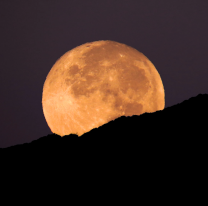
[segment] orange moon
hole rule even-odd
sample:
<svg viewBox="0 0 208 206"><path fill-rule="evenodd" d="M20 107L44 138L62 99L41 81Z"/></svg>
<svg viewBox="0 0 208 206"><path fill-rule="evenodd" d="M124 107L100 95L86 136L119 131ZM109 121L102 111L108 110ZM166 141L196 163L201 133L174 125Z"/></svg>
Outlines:
<svg viewBox="0 0 208 206"><path fill-rule="evenodd" d="M154 65L144 54L133 48L122 43L108 40L100 40L83 44L67 52L56 61L47 76L43 86L42 101L42 105L43 111L46 121L52 132L61 136L72 134L76 134L79 136L87 132L121 116L125 116L140 115L144 113L152 113L165 108L165 96L163 84L160 76Z"/></svg>

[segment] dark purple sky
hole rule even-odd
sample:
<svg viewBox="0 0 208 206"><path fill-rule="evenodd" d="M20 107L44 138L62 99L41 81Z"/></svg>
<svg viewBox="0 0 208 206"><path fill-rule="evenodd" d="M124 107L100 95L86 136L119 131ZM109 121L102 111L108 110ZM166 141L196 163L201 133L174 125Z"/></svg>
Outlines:
<svg viewBox="0 0 208 206"><path fill-rule="evenodd" d="M6 147L18 144L29 143L34 140L52 133L46 122L42 108L42 91L44 82L49 71L58 58L68 51L84 43L100 40L111 40L126 44L145 54L155 66L161 77L165 91L165 108L172 106L199 94L208 93L208 25L208 0L183 0L179 1L155 0L104 0L38 0L34 1L22 0L16 1L0 0L0 65L0 92L1 96L0 107L0 147Z"/></svg>

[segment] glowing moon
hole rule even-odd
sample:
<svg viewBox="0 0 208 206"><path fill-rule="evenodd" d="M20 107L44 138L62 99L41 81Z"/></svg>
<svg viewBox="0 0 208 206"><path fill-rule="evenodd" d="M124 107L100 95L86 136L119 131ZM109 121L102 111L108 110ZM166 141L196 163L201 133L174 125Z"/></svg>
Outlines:
<svg viewBox="0 0 208 206"><path fill-rule="evenodd" d="M126 116L139 115L145 113L151 113L159 110L163 110L165 106L165 97L163 84L159 74L154 66L147 57L135 49L124 44L108 40L106 41L97 41L84 44L77 47L67 52L56 61L47 76L43 87L42 100L43 111L46 121L52 132L61 136L72 134L76 134L79 136L87 132L121 116Z"/></svg>

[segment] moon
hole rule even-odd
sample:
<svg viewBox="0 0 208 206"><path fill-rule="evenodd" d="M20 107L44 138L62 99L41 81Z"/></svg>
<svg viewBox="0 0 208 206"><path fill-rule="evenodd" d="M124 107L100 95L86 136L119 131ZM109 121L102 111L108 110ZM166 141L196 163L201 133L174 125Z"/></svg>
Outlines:
<svg viewBox="0 0 208 206"><path fill-rule="evenodd" d="M165 108L165 96L163 84L160 75L153 64L144 54L133 48L125 44L109 40L99 40L101 41L88 42L77 47L67 52L56 61L47 76L43 86L42 101L43 112L47 123L52 132L61 136L72 134L76 134L80 136L87 132L121 116L125 116L140 115L144 113L152 113Z"/></svg>

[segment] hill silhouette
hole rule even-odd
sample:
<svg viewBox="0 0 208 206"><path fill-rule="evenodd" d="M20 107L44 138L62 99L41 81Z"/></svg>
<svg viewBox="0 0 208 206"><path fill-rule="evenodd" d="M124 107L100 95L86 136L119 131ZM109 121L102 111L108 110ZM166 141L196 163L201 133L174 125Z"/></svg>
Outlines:
<svg viewBox="0 0 208 206"><path fill-rule="evenodd" d="M120 161L127 158L131 162L136 161L137 157L148 156L152 156L152 158L160 157L164 158L166 157L170 158L175 156L188 154L193 156L201 154L206 151L207 143L206 144L207 134L206 130L208 111L208 94L200 94L195 97L193 97L178 104L153 113L145 113L139 116L134 115L130 117L122 116L88 132L79 137L75 134L72 134L61 137L55 134L51 134L40 138L29 143L22 144L0 149L0 155L5 158L10 156L14 158L20 155L36 158L43 157L63 157L75 161L80 158L83 160L90 158L94 160L107 159L112 162L116 159Z"/></svg>

